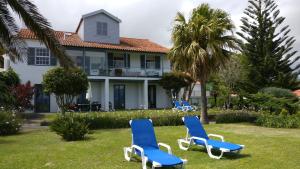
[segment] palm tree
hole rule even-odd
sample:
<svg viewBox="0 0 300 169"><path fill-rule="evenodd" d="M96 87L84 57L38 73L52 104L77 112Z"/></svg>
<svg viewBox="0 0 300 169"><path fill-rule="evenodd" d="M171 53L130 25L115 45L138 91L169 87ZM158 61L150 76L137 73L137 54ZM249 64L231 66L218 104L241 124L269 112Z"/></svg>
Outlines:
<svg viewBox="0 0 300 169"><path fill-rule="evenodd" d="M0 0L0 46L9 56L12 61L21 60L23 55L26 50L25 43L18 37L18 33L19 29L14 18L13 17L11 11L17 14L20 18L25 24L37 37L42 42L48 47L59 60L61 65L65 67L73 65L72 61L66 54L63 48L59 42L56 38L52 29L49 22L39 13L37 7L32 3L28 0Z"/></svg>
<svg viewBox="0 0 300 169"><path fill-rule="evenodd" d="M172 32L172 41L173 45L168 55L173 65L173 68L182 71L189 73L193 78L201 83L201 121L204 123L209 123L207 113L206 83L211 73L218 71L223 66L225 66L226 62L230 57L233 50L237 48L237 41L234 37L232 31L234 26L227 13L219 9L213 9L207 4L203 4L193 10L191 16L187 21L182 13L177 13L177 14Z"/></svg>

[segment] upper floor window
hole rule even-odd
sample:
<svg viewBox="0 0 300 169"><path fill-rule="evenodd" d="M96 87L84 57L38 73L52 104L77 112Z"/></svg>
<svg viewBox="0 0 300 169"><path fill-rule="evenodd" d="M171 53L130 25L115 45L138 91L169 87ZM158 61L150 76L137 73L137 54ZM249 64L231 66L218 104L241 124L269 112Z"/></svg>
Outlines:
<svg viewBox="0 0 300 169"><path fill-rule="evenodd" d="M107 34L107 23L103 22L97 22L97 35L99 35L106 36Z"/></svg>
<svg viewBox="0 0 300 169"><path fill-rule="evenodd" d="M57 65L57 60L55 56L50 53L49 49L41 47L33 48L35 47L29 47L27 50L27 64L30 65L47 66L53 66Z"/></svg>
<svg viewBox="0 0 300 169"><path fill-rule="evenodd" d="M36 56L35 54L35 64L38 65L50 65L50 53L48 49L46 48L35 48L36 51L35 52Z"/></svg>

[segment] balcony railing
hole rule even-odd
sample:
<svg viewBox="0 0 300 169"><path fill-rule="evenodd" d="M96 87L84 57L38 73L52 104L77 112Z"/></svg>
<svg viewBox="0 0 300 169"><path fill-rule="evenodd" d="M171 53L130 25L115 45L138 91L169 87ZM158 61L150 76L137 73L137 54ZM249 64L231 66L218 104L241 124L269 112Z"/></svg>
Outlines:
<svg viewBox="0 0 300 169"><path fill-rule="evenodd" d="M169 72L170 70L155 69L151 69L135 68L131 67L129 68L117 68L99 69L90 69L89 75L92 76L104 76L121 77L161 77L163 73Z"/></svg>

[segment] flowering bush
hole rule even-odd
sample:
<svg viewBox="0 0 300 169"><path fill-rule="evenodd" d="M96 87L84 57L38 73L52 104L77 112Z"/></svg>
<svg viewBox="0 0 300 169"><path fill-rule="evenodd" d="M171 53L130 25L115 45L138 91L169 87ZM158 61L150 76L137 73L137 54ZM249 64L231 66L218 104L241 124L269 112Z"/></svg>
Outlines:
<svg viewBox="0 0 300 169"><path fill-rule="evenodd" d="M10 135L18 133L21 127L21 120L14 114L16 113L8 112L0 112L0 134L1 136L6 135Z"/></svg>
<svg viewBox="0 0 300 169"><path fill-rule="evenodd" d="M29 80L26 84L19 84L11 87L10 90L10 91L12 95L15 99L15 105L14 105L16 109L22 112L24 110L32 107L31 101L34 93L33 90L33 86L32 88L31 84Z"/></svg>

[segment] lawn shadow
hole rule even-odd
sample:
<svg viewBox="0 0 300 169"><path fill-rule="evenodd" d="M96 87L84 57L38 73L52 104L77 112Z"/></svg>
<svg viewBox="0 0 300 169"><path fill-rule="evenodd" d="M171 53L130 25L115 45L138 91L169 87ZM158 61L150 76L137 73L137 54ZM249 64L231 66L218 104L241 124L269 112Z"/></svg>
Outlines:
<svg viewBox="0 0 300 169"><path fill-rule="evenodd" d="M140 157L136 155L133 155L130 160L130 162L140 163L141 166L142 164L142 162ZM176 169L181 168L181 165L177 166L171 167L160 167L160 169ZM147 163L147 167L151 168L152 167L152 163L148 162Z"/></svg>
<svg viewBox="0 0 300 169"><path fill-rule="evenodd" d="M226 153L223 154L222 159L234 160L237 159L251 157L251 155L249 154L243 154L243 151L239 152L241 153L236 153L232 152ZM194 147L194 146L190 148L189 151L197 151L202 153L206 153L207 155L207 150L205 148L201 147ZM217 156L220 155L220 151L218 150L212 150L212 154L217 155Z"/></svg>

